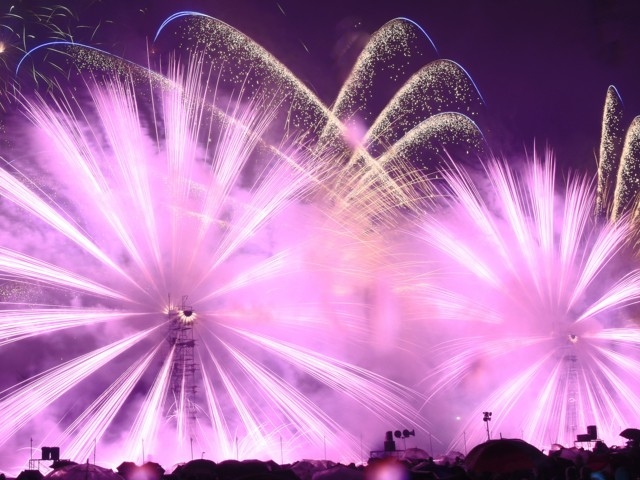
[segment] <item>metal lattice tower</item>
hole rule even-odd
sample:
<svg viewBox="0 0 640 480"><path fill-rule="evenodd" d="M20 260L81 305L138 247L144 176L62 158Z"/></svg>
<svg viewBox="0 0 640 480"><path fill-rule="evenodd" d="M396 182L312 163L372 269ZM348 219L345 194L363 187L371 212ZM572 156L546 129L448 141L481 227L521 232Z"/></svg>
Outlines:
<svg viewBox="0 0 640 480"><path fill-rule="evenodd" d="M572 354L567 354L564 358L566 362L566 389L567 393L566 416L566 433L571 440L576 438L578 417L577 413L578 393L578 368L576 355Z"/></svg>
<svg viewBox="0 0 640 480"><path fill-rule="evenodd" d="M193 328L196 316L192 308L186 305L187 296L182 296L181 306L175 306L169 301L168 315L170 320L167 340L174 350L171 368L170 386L173 403L169 414L178 420L178 429L184 436L193 431L197 414L196 401L197 385L196 381L197 367L195 360L195 344Z"/></svg>

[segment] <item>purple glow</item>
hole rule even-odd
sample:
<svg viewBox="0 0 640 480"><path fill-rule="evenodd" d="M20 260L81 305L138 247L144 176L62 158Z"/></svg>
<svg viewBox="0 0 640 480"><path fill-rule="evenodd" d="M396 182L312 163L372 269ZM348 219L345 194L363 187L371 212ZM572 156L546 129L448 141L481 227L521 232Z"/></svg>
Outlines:
<svg viewBox="0 0 640 480"><path fill-rule="evenodd" d="M344 141L342 118L350 114L349 90L363 85L356 77L344 89L340 106L331 111L275 59L248 38L220 21L198 15L181 17L175 34L205 31L220 38L197 37L185 63L170 59L164 73L151 71L94 48L58 42L27 53L30 61L48 49L47 65L72 57L81 70L77 76L56 79L61 88L18 98L32 126L23 130L26 163L13 159L1 175L0 186L6 205L1 218L14 226L4 233L0 260L6 309L2 326L14 351L4 351L26 366L20 384L9 369L0 380L8 388L0 394L0 415L12 418L0 427L0 439L10 452L36 437L37 444L56 443L65 455L83 459L95 447L112 462L155 458L174 463L188 458L192 447L218 460L237 456L293 459L326 455L347 461L362 460L362 441L376 442L390 421L426 431L428 423L416 410L424 399L393 371L404 369L396 340L405 335L377 307L392 313L396 297L385 282L384 239L362 238L365 227L372 235L372 216L395 223L395 205L417 203L416 191L396 172L416 176L406 159L386 155L379 163L364 146ZM184 372L179 391L172 390L177 373L171 371L177 346L167 346L169 296L187 294L197 313L193 316L199 384L196 420L189 418ZM381 29L363 64L371 61L387 35L415 35L416 24L397 19ZM402 128L420 131L424 114ZM371 369L384 357L393 360L378 372ZM385 132L408 148L402 134ZM461 77L459 90L467 94L468 79ZM237 65L212 54L235 56ZM29 354L42 346L47 355ZM30 303L39 308L27 315Z"/></svg>
<svg viewBox="0 0 640 480"><path fill-rule="evenodd" d="M577 177L568 178L563 186L556 184L555 164L550 157L543 162L536 160L516 169L496 160L486 166L486 178L473 178L459 169L445 175L452 199L445 212L425 221L416 236L425 246L425 264L438 257L431 286L415 292L432 311L422 314L439 326L442 343L434 347L433 370L423 382L433 401L443 396L459 409L462 404L467 415L451 448L464 449L464 440L474 445L486 439L485 426L479 420L483 411L494 411L491 427L494 436L522 438L544 449L555 443L571 445L588 424L598 426L598 437L610 444L619 443L620 427L634 422L636 403L640 398L632 380L639 373L640 363L636 361L640 338L635 318L635 306L640 300L640 269L634 257L632 240L635 224L627 217L614 223L594 220L595 192L593 183Z"/></svg>
<svg viewBox="0 0 640 480"><path fill-rule="evenodd" d="M516 172L499 163L488 163L483 173L441 160L450 146L476 155L486 142L475 121L484 102L470 75L454 61L429 58L431 40L417 23L399 17L372 34L331 108L267 51L226 23L194 12L180 12L161 24L149 63L159 63L156 71L92 47L65 42L43 45L26 53L34 78L46 78L47 87L17 98L29 122L0 172L0 363L0 417L10 419L0 426L0 465L26 461L28 440L61 446L62 454L82 462L97 445L102 463L153 460L169 465L190 458L192 448L212 458L329 458L359 462L389 428L409 427L432 437L441 451L484 439L480 411L494 410L493 431L524 438L543 448L554 442L571 443L572 436L594 422L607 442L632 421L632 405L640 401L630 382L640 367L635 358L640 340L633 321L633 306L640 298L640 273L631 254L632 225L627 218L599 225L594 219L593 184L575 177L558 186L553 160L531 162ZM179 392L171 391L177 346L167 344L168 316L183 294L193 306L198 375L197 418L190 419L185 372ZM445 422L448 415L463 417L463 427ZM377 105L377 95L389 91L387 104ZM387 66L398 73L390 79L381 73ZM380 472L380 476L402 477L402 471Z"/></svg>

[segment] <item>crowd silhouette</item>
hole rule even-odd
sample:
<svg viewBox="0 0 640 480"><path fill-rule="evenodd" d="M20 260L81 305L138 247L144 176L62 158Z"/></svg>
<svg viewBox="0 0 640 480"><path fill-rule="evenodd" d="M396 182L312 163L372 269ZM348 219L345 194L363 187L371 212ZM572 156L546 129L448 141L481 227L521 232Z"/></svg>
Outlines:
<svg viewBox="0 0 640 480"><path fill-rule="evenodd" d="M625 447L609 447L597 439L587 442L578 442L572 447L555 445L546 453L520 439L505 439L489 440L475 447L466 455L456 452L433 459L424 450L417 448L397 450L393 441L387 437L384 450L372 452L368 462L361 465L351 464L347 465L326 460L303 460L289 464L279 464L273 461L247 460L227 460L216 462L206 459L197 459L179 465L168 473L159 463L150 462L140 465L125 461L115 471L89 463L83 464L57 459L52 463L50 472L44 475L37 469L26 469L17 476L17 480L267 480L640 480L640 429L625 429L627 440ZM0 473L0 480L11 480L9 476Z"/></svg>

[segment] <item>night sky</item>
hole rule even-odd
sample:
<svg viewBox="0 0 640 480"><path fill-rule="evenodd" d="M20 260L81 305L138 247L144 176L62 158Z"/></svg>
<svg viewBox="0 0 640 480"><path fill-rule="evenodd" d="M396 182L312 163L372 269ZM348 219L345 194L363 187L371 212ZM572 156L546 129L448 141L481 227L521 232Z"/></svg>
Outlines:
<svg viewBox="0 0 640 480"><path fill-rule="evenodd" d="M626 125L640 111L640 3L635 0L538 0L511 1L491 0L384 0L332 0L321 2L300 0L176 0L161 2L157 0L77 0L59 3L69 6L78 20L66 22L76 41L85 41L133 60L144 62L145 38L152 38L157 28L167 16L181 10L194 10L217 17L250 36L270 51L306 83L328 104L333 101L358 52L369 35L393 18L403 16L414 20L426 30L439 50L432 58L448 58L461 64L475 81L486 102L487 110L481 125L496 154L521 155L535 144L539 147L551 146L561 164L594 171L602 111L607 86L614 84L618 88L625 105ZM23 12L47 2L16 1L17 8ZM29 39L30 46L35 46L39 39Z"/></svg>
<svg viewBox="0 0 640 480"><path fill-rule="evenodd" d="M422 0L368 1L348 0L317 2L298 0L180 0L161 3L155 0L119 2L119 8L111 1L95 3L89 11L96 17L110 17L116 21L118 36L110 39L114 48L125 56L135 56L131 46L139 52L139 39L151 36L162 20L172 12L189 9L209 14L227 22L250 36L269 50L309 85L329 104L333 100L354 59L357 48L373 32L393 17L405 16L419 23L428 33L438 49L433 58L448 58L461 64L474 79L488 106L483 126L495 152L520 155L535 144L539 147L552 146L560 164L594 171L602 111L607 86L614 84L618 89L625 105L626 125L640 111L640 2L633 0L527 0L519 2L494 0ZM344 44L355 45L345 51Z"/></svg>

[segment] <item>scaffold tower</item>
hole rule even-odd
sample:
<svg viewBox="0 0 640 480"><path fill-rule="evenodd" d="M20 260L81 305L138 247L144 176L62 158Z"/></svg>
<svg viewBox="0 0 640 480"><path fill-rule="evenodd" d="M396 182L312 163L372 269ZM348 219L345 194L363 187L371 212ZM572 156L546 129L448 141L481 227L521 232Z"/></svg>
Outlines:
<svg viewBox="0 0 640 480"><path fill-rule="evenodd" d="M196 315L192 307L186 305L188 296L183 296L179 306L172 304L170 297L168 310L169 322L169 328L167 339L170 345L174 350L172 360L170 382L170 386L173 403L169 413L177 419L179 430L186 436L192 431L195 424L197 412L196 404L197 382L197 364L195 360L195 350L194 327Z"/></svg>
<svg viewBox="0 0 640 480"><path fill-rule="evenodd" d="M565 354L566 368L566 378L567 400L565 416L566 414L566 435L571 439L575 440L577 431L578 416L577 411L578 393L578 360L576 354Z"/></svg>

